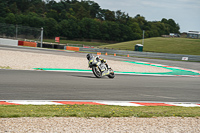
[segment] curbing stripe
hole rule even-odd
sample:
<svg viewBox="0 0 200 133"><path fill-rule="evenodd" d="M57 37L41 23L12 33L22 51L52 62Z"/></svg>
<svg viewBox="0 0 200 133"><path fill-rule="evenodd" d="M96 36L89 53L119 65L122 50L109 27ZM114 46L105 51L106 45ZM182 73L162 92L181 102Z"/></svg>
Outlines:
<svg viewBox="0 0 200 133"><path fill-rule="evenodd" d="M163 103L139 103L131 102L133 103L142 105L147 106L176 106L174 105Z"/></svg>
<svg viewBox="0 0 200 133"><path fill-rule="evenodd" d="M113 101L114 102L110 101L106 101L102 102L99 103L102 103L106 105L110 105L119 106L143 106L143 105L131 103L132 102L127 102Z"/></svg>
<svg viewBox="0 0 200 133"><path fill-rule="evenodd" d="M21 104L12 103L4 101L0 101L0 105L19 105Z"/></svg>
<svg viewBox="0 0 200 133"><path fill-rule="evenodd" d="M18 100L14 100L12 101L0 101L0 105L76 105L105 105L122 106L174 106L191 107L200 107L200 103L184 102L155 102L147 101L143 102L135 101L92 101L86 100L88 101L82 100L69 100L49 101L42 101L34 100L28 101Z"/></svg>
<svg viewBox="0 0 200 133"><path fill-rule="evenodd" d="M10 104L11 105L63 105L60 103L56 103L49 101L34 101L36 100L28 101L23 101L19 100L21 101L5 101L7 104L3 104L3 101L2 104L2 105L6 105ZM1 100L0 102L1 104Z"/></svg>
<svg viewBox="0 0 200 133"><path fill-rule="evenodd" d="M172 103L171 105L177 106L188 107L200 107L200 105L191 103Z"/></svg>
<svg viewBox="0 0 200 133"><path fill-rule="evenodd" d="M73 105L77 104L80 105L86 104L89 105L106 105L104 104L92 102L83 102L69 101L53 101L53 102L62 104L66 105L64 104Z"/></svg>

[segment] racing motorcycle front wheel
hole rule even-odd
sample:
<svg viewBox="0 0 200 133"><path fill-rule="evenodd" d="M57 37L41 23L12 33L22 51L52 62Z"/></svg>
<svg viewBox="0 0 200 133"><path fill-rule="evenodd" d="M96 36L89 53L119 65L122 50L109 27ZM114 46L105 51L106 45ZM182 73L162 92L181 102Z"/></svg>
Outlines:
<svg viewBox="0 0 200 133"><path fill-rule="evenodd" d="M111 71L109 75L107 76L110 78L114 78L115 77L114 72L112 69L110 69Z"/></svg>
<svg viewBox="0 0 200 133"><path fill-rule="evenodd" d="M93 66L92 69L93 73L97 78L101 78L102 76L102 74L99 68L97 67L99 66Z"/></svg>

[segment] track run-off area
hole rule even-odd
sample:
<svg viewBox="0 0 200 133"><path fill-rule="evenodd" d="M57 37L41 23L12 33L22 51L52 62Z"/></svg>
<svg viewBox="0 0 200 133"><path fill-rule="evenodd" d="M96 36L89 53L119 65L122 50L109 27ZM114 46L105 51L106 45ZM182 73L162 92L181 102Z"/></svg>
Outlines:
<svg viewBox="0 0 200 133"><path fill-rule="evenodd" d="M95 77L90 70L74 69L50 68L33 68L33 70L8 70L0 69L0 104L41 104L61 104L66 103L71 104L95 103L107 105L136 106L154 106L152 105L161 106L168 106L166 105L175 106L200 106L200 73L199 62L193 62L171 61L150 59L146 59L127 57L119 57L107 56L103 58L119 60L124 62L160 67L171 70L170 72L159 73L127 72L123 72L115 71L116 76L113 80L106 77L99 79L95 78ZM46 53L67 55L76 56L85 56L85 53L76 53L65 51L46 50L40 49L35 49L12 47L1 47L7 49L11 49L14 51L22 51L40 53Z"/></svg>
<svg viewBox="0 0 200 133"><path fill-rule="evenodd" d="M115 71L116 74L121 74L138 75L144 75L161 76L176 76L193 77L200 77L200 71L188 69L176 67L163 65L162 64L158 64L145 62L139 62L123 61L125 62L137 64L150 66L159 67L170 70L170 72L127 72L119 71ZM91 72L91 70L75 69L70 69L54 68L32 68L36 70L53 71L61 71L65 72L63 71L70 72Z"/></svg>

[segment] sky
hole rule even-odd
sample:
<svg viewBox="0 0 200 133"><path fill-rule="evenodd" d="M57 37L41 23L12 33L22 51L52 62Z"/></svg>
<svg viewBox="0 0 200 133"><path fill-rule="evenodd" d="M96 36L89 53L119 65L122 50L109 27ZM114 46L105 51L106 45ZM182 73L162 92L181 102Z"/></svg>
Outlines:
<svg viewBox="0 0 200 133"><path fill-rule="evenodd" d="M163 17L164 18L168 19L172 19L177 23L179 24L180 28L180 32L196 31L200 31L200 0L90 0L99 4L99 6L103 9L108 9L112 11L115 11L120 10L123 12L128 13L130 17L135 17L138 13L139 15L144 17L148 21L161 21ZM57 0L55 1L59 1L61 0Z"/></svg>

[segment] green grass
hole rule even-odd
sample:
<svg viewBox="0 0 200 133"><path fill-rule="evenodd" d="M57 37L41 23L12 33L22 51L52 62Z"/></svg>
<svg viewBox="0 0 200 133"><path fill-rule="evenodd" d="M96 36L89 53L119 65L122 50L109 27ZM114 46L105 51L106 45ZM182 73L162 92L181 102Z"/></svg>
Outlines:
<svg viewBox="0 0 200 133"><path fill-rule="evenodd" d="M143 51L148 52L166 53L181 54L196 55L200 55L200 39L179 38L170 38L156 37L154 38L150 38L144 39L144 44ZM105 48L121 50L128 50L133 51L136 44L141 44L142 42L142 40L134 40L136 41L131 41L107 45L99 46L99 48Z"/></svg>
<svg viewBox="0 0 200 133"><path fill-rule="evenodd" d="M171 38L157 37L153 37L155 38L150 38L144 39L144 44L143 51L146 52L167 53L178 54L199 55L200 55L200 39L181 38ZM60 44L79 44L79 46L85 45L88 46L92 46L100 48L104 48L120 50L128 50L132 51L135 50L135 45L137 44L141 44L142 42L142 40L137 40L125 42L118 43L112 44L97 42L78 41L66 40L60 40ZM55 40L53 39L45 39L42 41L47 42L55 43Z"/></svg>
<svg viewBox="0 0 200 133"><path fill-rule="evenodd" d="M144 44L143 51L146 52L167 53L178 54L199 55L200 55L200 39L181 38L169 38L157 37L153 37L155 38L150 38L144 39ZM137 40L112 44L97 42L76 41L68 40L60 40L60 44L80 44L76 46L80 46L84 45L88 46L92 46L100 48L104 48L120 50L128 50L132 51L135 49L135 45L137 44L141 44L142 42L142 40ZM44 39L44 42L48 42L55 43L55 40L53 39Z"/></svg>
<svg viewBox="0 0 200 133"><path fill-rule="evenodd" d="M115 117L133 117L131 116L138 117L195 117L199 118L200 116L200 108L198 107L181 107L159 106L154 106L132 107L114 106L92 105L0 105L0 118L22 117L87 117L85 118L92 117L108 117L106 118Z"/></svg>
<svg viewBox="0 0 200 133"><path fill-rule="evenodd" d="M13 69L11 67L7 66L0 66L0 69Z"/></svg>

